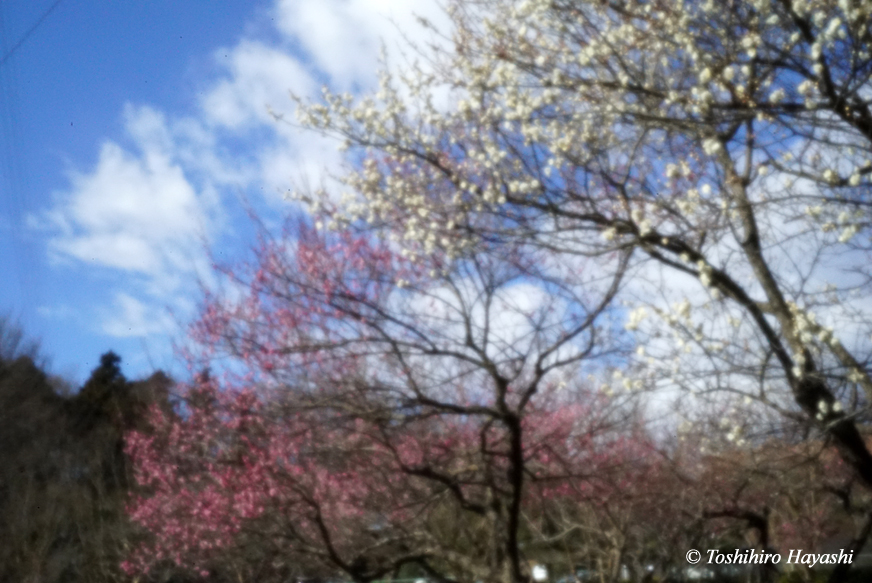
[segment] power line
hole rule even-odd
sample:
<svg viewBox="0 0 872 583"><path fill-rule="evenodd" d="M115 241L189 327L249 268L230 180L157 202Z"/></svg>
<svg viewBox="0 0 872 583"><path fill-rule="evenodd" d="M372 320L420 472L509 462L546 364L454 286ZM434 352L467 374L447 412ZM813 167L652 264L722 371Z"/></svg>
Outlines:
<svg viewBox="0 0 872 583"><path fill-rule="evenodd" d="M13 45L8 44L4 9L6 0L0 0L0 52L3 56L0 60L0 196L3 200L9 226L10 249L14 249L9 260L17 279L20 292L19 299L25 313L31 312L37 297L38 285L37 263L32 256L30 246L24 238L23 226L26 209L24 193L30 192L26 167L24 162L26 143L22 143L19 106L18 76L16 62L11 58L60 4L63 0L55 0Z"/></svg>
<svg viewBox="0 0 872 583"><path fill-rule="evenodd" d="M0 67L2 67L28 39L58 6L60 5L63 0L55 0L51 6L44 12L24 34L0 59Z"/></svg>

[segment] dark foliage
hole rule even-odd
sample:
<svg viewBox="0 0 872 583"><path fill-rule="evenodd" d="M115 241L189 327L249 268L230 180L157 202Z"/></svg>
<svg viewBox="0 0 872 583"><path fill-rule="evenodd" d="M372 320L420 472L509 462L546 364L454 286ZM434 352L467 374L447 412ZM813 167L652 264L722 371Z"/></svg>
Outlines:
<svg viewBox="0 0 872 583"><path fill-rule="evenodd" d="M60 390L62 383L48 375L40 364L37 344L29 341L6 319L0 320L0 581L38 581L42 583L105 582L126 580L119 567L131 533L124 511L130 474L123 448L123 432L142 423L148 404L167 399L171 380L160 372L143 381L129 382L120 371L120 357L111 352L103 355L97 368L79 391L64 396Z"/></svg>

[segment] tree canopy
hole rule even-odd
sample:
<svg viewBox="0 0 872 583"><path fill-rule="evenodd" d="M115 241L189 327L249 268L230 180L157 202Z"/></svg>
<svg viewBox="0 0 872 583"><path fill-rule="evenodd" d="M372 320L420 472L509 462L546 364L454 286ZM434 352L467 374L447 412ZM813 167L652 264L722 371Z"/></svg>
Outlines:
<svg viewBox="0 0 872 583"><path fill-rule="evenodd" d="M532 559L594 565L607 580L617 580L629 563L641 579L648 564L664 570L681 562L680 548L730 541L753 531L758 548L823 544L835 534L853 532L847 546L859 551L872 530L872 459L866 434L871 396L870 231L872 2L787 0L578 2L562 1L462 0L447 5L452 24L402 72L385 69L378 93L360 98L326 92L322 101L298 103L302 123L340 139L348 152L347 171L321 190L298 193L310 206L313 222L263 237L252 262L230 268L235 297L207 296L193 332L205 363L232 360L223 373L193 380L188 410L155 414L161 440L138 432L129 441L141 484L150 491L133 508L134 517L156 536L127 566L145 572L158 560L185 564L207 577L232 549L257 549L258 577L338 573L364 583L409 570L441 580L527 582ZM255 577L251 561L240 560L239 570Z"/></svg>

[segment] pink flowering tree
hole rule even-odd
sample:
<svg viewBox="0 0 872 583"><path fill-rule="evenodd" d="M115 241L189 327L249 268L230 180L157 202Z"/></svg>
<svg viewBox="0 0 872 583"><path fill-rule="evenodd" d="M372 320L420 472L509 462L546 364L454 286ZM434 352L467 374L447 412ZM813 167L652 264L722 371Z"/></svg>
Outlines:
<svg viewBox="0 0 872 583"><path fill-rule="evenodd" d="M365 582L408 570L438 578L514 582L528 580L534 501L622 486L605 479L606 471L623 473L624 486L633 479L628 465L646 455L640 450L629 453L622 430L639 421L628 396L616 397L579 381L584 366L595 373L619 355L620 341L609 307L621 278L602 279L583 262L562 266L535 250L520 248L476 254L451 262L437 252L408 258L372 234L324 233L299 226L274 239L264 236L253 263L230 270L235 299L208 297L192 333L205 351L197 365L214 364L213 373L199 376L185 392L185 404L176 412L154 411L153 431L131 434L128 443L141 493L129 511L150 536L125 564L130 571L145 572L171 562L207 576L229 556L250 549L277 574L338 575Z"/></svg>
<svg viewBox="0 0 872 583"><path fill-rule="evenodd" d="M624 410L619 432L578 432L573 428L589 415L569 406L556 415L564 421L542 437L541 447L546 448L548 465L539 470L540 479L534 481L530 503L535 506L531 528L535 529L539 548L547 548L564 561L563 568L571 573L577 565L595 571L607 581L621 580L623 569L630 568L641 578L649 564L665 567L674 564L676 545L686 542L685 531L694 527L694 507L687 504L682 490L677 485L655 441L633 412ZM580 460L577 454L581 451L593 453ZM670 540L671 534L680 535L680 540Z"/></svg>

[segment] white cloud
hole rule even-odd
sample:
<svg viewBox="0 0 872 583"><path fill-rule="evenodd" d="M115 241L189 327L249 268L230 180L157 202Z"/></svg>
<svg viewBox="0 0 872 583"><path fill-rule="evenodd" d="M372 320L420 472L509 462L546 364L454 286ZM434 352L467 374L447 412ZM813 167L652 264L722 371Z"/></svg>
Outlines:
<svg viewBox="0 0 872 583"><path fill-rule="evenodd" d="M156 314L153 308L132 296L122 292L116 294L113 307L105 312L102 327L102 331L109 336L122 338L127 337L143 337L153 334L166 334L174 330L174 324L167 314Z"/></svg>
<svg viewBox="0 0 872 583"><path fill-rule="evenodd" d="M259 155L260 177L268 193L284 193L296 187L319 187L322 183L332 184L329 174L330 170L338 167L341 161L341 154L337 151L335 142L321 136L300 136L295 140L290 140L271 149L266 149Z"/></svg>
<svg viewBox="0 0 872 583"><path fill-rule="evenodd" d="M203 98L201 105L207 121L233 129L242 129L253 124L273 123L268 109L272 108L280 112L291 104L289 92L300 95L311 95L316 86L310 74L302 64L292 55L254 40L244 40L232 49L221 49L215 52L215 59L220 63L226 62L227 76L219 81Z"/></svg>
<svg viewBox="0 0 872 583"><path fill-rule="evenodd" d="M331 83L339 89L350 90L356 86L370 86L376 78L379 54L383 45L392 54L396 48L405 44L402 37L406 35L420 37L422 28L417 19L419 15L438 27L446 22L446 17L436 2L414 2L407 0L320 0L316 2L300 0L279 0L276 11L279 29L299 42L318 68L330 77Z"/></svg>
<svg viewBox="0 0 872 583"><path fill-rule="evenodd" d="M417 34L420 29L412 10L437 23L441 14L435 2L412 2L397 0L330 0L315 2L277 0L274 9L277 29L262 35L250 32L235 45L212 53L221 73L205 84L203 95L188 114L175 114L150 106L127 106L122 113L127 140L105 140L93 168L71 171L69 188L57 195L54 207L29 222L49 232L48 247L53 259L125 275L123 281L112 288L113 306L103 309L102 332L114 336L140 336L166 332L167 305L189 314L191 296L196 294L196 276L210 277L204 244L221 245L220 236L235 225L221 203L259 187L269 205L276 205L276 195L301 184L320 185L341 161L335 142L274 119L270 109L293 121L291 93L306 98L318 98L320 79L328 79L335 89L366 90L375 81L381 45L395 49L404 33ZM264 39L277 33L286 36L274 44Z"/></svg>
<svg viewBox="0 0 872 583"><path fill-rule="evenodd" d="M47 217L58 231L49 241L50 249L57 255L76 259L94 265L139 273L156 279L170 271L191 269L191 257L199 254L198 248L208 229L207 217L197 193L178 164L174 163L168 150L168 132L159 115L146 107L129 115L127 127L139 151L132 154L114 142L105 142L101 149L96 166L90 173L75 172L71 177L71 189Z"/></svg>

